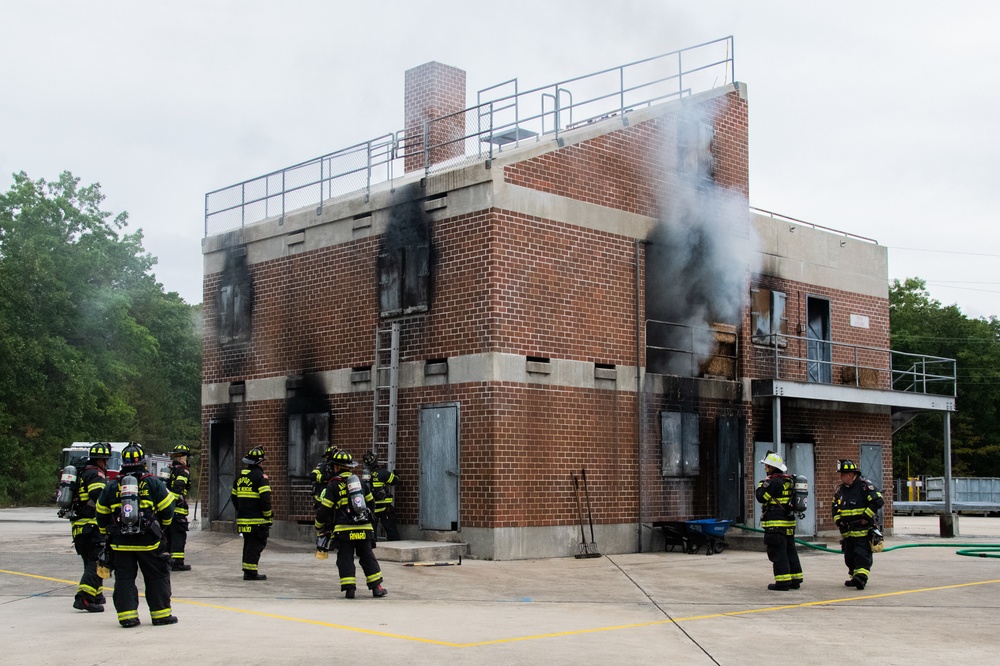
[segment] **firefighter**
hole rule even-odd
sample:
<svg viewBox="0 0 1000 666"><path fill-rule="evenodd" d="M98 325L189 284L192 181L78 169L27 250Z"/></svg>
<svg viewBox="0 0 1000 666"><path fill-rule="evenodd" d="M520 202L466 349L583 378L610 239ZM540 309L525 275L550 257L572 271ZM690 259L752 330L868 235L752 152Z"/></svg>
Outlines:
<svg viewBox="0 0 1000 666"><path fill-rule="evenodd" d="M162 547L162 540L173 519L174 499L162 480L146 471L144 450L140 444L131 441L122 452L122 465L120 475L106 485L97 502L96 517L101 533L107 535L112 552L115 581L113 597L119 623L127 629L140 625L138 614L139 598L135 580L140 570L144 581L146 599L153 625L169 625L179 621L172 614L170 603L171 596L169 555Z"/></svg>
<svg viewBox="0 0 1000 666"><path fill-rule="evenodd" d="M388 541L399 541L400 537L396 521L394 506L393 488L398 481L398 477L386 467L380 466L377 454L373 451L368 451L363 457L363 462L370 476L371 491L375 502L374 518L373 522L376 528L381 525Z"/></svg>
<svg viewBox="0 0 1000 666"><path fill-rule="evenodd" d="M330 481L335 475L335 469L330 462L333 456L339 449L333 446L328 446L324 452L321 460L312 471L310 475L313 480L313 489L314 511L319 508L321 495Z"/></svg>
<svg viewBox="0 0 1000 666"><path fill-rule="evenodd" d="M259 447L253 447L241 461L247 466L235 480L231 493L234 500L237 516L237 529L244 539L242 564L243 580L265 581L268 577L259 573L258 568L260 557L267 544L269 529L272 524L271 493L268 478L259 464L264 460L264 450Z"/></svg>
<svg viewBox="0 0 1000 666"><path fill-rule="evenodd" d="M862 591L867 584L873 561L873 555L868 533L877 527L877 513L885 503L881 493L872 482L862 477L858 465L851 460L842 460L837 463L841 484L835 493L832 510L834 521L841 533L841 547L850 578L844 582L845 586L854 587Z"/></svg>
<svg viewBox="0 0 1000 666"><path fill-rule="evenodd" d="M337 563L341 589L349 599L355 598L356 584L356 569L354 559L356 551L365 575L366 584L376 598L383 597L388 593L381 584L383 579L379 564L373 553L375 540L371 517L374 501L372 495L350 471L356 464L348 452L341 450L332 455L331 463L336 469L337 474L326 487L321 496L320 506L316 512L315 526L319 536L331 533L338 550Z"/></svg>
<svg viewBox="0 0 1000 666"><path fill-rule="evenodd" d="M759 482L755 492L755 499L762 504L762 520L761 525L764 530L764 540L768 558L772 565L775 582L767 585L767 589L774 591L786 591L792 589L799 589L803 581L803 574L796 547L794 536L796 524L791 504L793 488L793 482L781 457L769 450L761 462L765 467L766 478Z"/></svg>
<svg viewBox="0 0 1000 666"><path fill-rule="evenodd" d="M185 563L185 550L187 534L189 527L189 506L186 500L186 496L190 481L190 472L188 464L188 456L190 452L190 447L184 444L177 444L171 452L172 462L167 481L167 488L173 494L175 505L174 518L168 531L167 540L171 557L171 571L191 571L191 566Z"/></svg>
<svg viewBox="0 0 1000 666"><path fill-rule="evenodd" d="M97 573L97 559L105 545L105 537L101 535L96 518L96 503L107 482L106 476L107 464L112 452L109 443L97 442L90 447L88 464L80 472L70 511L74 548L84 561L84 572L79 582L73 605L77 609L89 612L103 612L106 601L103 591L103 581Z"/></svg>

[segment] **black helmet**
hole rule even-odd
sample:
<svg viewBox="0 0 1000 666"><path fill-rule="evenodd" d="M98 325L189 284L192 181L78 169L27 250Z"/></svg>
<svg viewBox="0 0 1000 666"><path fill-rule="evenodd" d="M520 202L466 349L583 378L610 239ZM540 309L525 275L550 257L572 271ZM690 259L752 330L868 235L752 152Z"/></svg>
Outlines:
<svg viewBox="0 0 1000 666"><path fill-rule="evenodd" d="M336 446L330 446L325 449L322 457L330 461L339 450Z"/></svg>
<svg viewBox="0 0 1000 666"><path fill-rule="evenodd" d="M860 474L860 471L858 466L854 461L847 459L838 461L838 472L841 473L852 472Z"/></svg>
<svg viewBox="0 0 1000 666"><path fill-rule="evenodd" d="M378 458L377 454L373 451L369 451L364 454L362 459L365 465L370 468L374 468L378 462Z"/></svg>
<svg viewBox="0 0 1000 666"><path fill-rule="evenodd" d="M112 455L109 443L105 442L97 442L90 447L89 452L89 456L91 460L100 459L109 459Z"/></svg>
<svg viewBox="0 0 1000 666"><path fill-rule="evenodd" d="M355 464L350 453L344 450L337 450L330 459L331 462L334 466L348 468L354 466Z"/></svg>
<svg viewBox="0 0 1000 666"><path fill-rule="evenodd" d="M142 445L137 442L131 442L122 450L122 472L129 468L142 468L145 464L145 453Z"/></svg>
<svg viewBox="0 0 1000 666"><path fill-rule="evenodd" d="M190 455L190 447L185 444L177 444L171 452L172 456L186 455Z"/></svg>
<svg viewBox="0 0 1000 666"><path fill-rule="evenodd" d="M243 464L254 465L259 464L265 457L263 449L260 447L253 447L242 460Z"/></svg>

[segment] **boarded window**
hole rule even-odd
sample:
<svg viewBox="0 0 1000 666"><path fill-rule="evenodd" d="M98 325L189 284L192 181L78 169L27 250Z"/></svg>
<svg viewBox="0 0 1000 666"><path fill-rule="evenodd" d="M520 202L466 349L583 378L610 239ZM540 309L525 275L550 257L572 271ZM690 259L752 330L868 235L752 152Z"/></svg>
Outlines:
<svg viewBox="0 0 1000 666"><path fill-rule="evenodd" d="M661 475L667 477L696 476L700 473L700 458L699 417L697 413L687 412L671 412L663 411L661 415Z"/></svg>
<svg viewBox="0 0 1000 666"><path fill-rule="evenodd" d="M426 311L429 305L430 267L430 250L428 244L416 244L384 252L379 255L379 295L381 316L386 317L409 313Z"/></svg>
<svg viewBox="0 0 1000 666"><path fill-rule="evenodd" d="M751 290L751 312L752 340L754 344L784 346L788 343L785 337L788 333L788 322L786 314L786 293L760 288Z"/></svg>
<svg viewBox="0 0 1000 666"><path fill-rule="evenodd" d="M318 413L288 414L288 477L302 479L307 478L314 467L321 459L330 439L329 434L329 413Z"/></svg>
<svg viewBox="0 0 1000 666"><path fill-rule="evenodd" d="M713 126L706 123L694 122L682 123L679 129L678 144L679 157L678 155L679 172L695 181L704 180L714 180L715 174L715 161L713 150L715 131Z"/></svg>

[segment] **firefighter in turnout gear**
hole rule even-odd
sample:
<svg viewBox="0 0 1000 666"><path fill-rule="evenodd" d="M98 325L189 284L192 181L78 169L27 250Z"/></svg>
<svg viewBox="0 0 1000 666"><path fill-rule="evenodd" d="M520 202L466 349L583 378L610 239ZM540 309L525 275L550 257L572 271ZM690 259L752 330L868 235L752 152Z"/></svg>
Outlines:
<svg viewBox="0 0 1000 666"><path fill-rule="evenodd" d="M147 472L145 468L145 453L139 443L131 442L122 452L122 464L120 476L107 484L101 493L96 505L97 523L102 534L106 534L112 551L115 582L113 597L119 623L127 629L140 625L138 614L139 597L135 580L141 569L145 585L145 595L153 625L167 625L177 623L177 618L172 615L169 555L162 547L165 529L169 529L174 513L174 498L161 479Z"/></svg>
<svg viewBox="0 0 1000 666"><path fill-rule="evenodd" d="M107 482L106 473L108 460L111 456L111 448L107 442L97 442L89 448L89 462L79 474L71 508L67 512L71 520L74 548L84 561L84 572L79 582L73 605L77 609L89 612L103 612L106 601L103 592L103 581L97 573L97 560L105 545L106 538L102 536L97 524L96 515L96 503Z"/></svg>
<svg viewBox="0 0 1000 666"><path fill-rule="evenodd" d="M393 488L398 481L398 476L386 467L380 466L377 454L373 451L368 451L363 457L364 464L370 478L371 491L375 502L374 518L373 522L376 528L380 526L384 529L387 541L399 541L400 537L396 521L394 506Z"/></svg>
<svg viewBox="0 0 1000 666"><path fill-rule="evenodd" d="M337 562L341 589L349 599L355 598L356 585L356 569L354 559L356 551L365 576L365 582L375 598L383 597L388 593L381 584L383 579L380 566L373 552L375 540L371 517L374 501L370 491L364 488L357 476L353 475L350 470L356 464L347 451L337 451L330 460L338 472L324 490L316 513L315 526L319 537L331 533L338 550Z"/></svg>
<svg viewBox="0 0 1000 666"><path fill-rule="evenodd" d="M189 508L186 497L190 481L190 472L188 464L188 456L190 452L190 447L184 444L179 444L171 451L172 461L167 483L167 489L174 495L175 507L174 518L168 531L168 546L171 557L171 571L189 571L192 567L184 562L187 534L189 526Z"/></svg>
<svg viewBox="0 0 1000 666"><path fill-rule="evenodd" d="M884 500L879 490L868 480L862 477L858 465L850 460L843 460L838 462L838 472L840 476L841 484L835 493L832 510L833 518L841 533L841 547L850 578L845 581L844 585L863 590L867 584L873 562L873 555L869 535L869 531L877 527L877 512L884 506Z"/></svg>
<svg viewBox="0 0 1000 666"><path fill-rule="evenodd" d="M247 466L236 478L231 492L237 516L237 529L244 539L242 568L244 580L266 580L267 576L259 573L258 568L260 557L267 544L270 527L272 523L271 494L268 478L260 466L264 458L264 450L259 447L253 447L241 461Z"/></svg>
<svg viewBox="0 0 1000 666"><path fill-rule="evenodd" d="M323 454L323 458L314 468L310 474L313 481L313 489L314 511L319 508L321 495L330 481L336 474L336 469L331 463L331 458L340 450L336 447L328 446Z"/></svg>
<svg viewBox="0 0 1000 666"><path fill-rule="evenodd" d="M767 586L768 590L783 591L799 588L804 580L794 538L796 524L791 505L793 488L793 482L781 457L773 452L769 451L760 462L764 464L767 477L759 483L755 491L755 499L762 504L762 520L761 525L764 530L764 541L769 561L772 565L775 582Z"/></svg>

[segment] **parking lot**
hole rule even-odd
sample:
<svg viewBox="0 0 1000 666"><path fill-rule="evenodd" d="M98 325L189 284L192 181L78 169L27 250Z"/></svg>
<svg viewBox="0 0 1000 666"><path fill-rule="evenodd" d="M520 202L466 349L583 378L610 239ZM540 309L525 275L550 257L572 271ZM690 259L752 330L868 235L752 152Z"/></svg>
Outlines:
<svg viewBox="0 0 1000 666"><path fill-rule="evenodd" d="M71 546L68 521L57 519L53 507L0 510L0 621L3 664L97 664L124 658L198 664L277 664L353 657L406 664L452 663L477 664L542 662L557 664L653 663L714 664L771 664L778 649L795 664L828 664L856 656L882 664L993 663L1000 648L1000 559L956 555L954 543L1000 543L1000 518L960 517L961 537L948 542L938 538L936 517L896 517L896 533L886 546L917 545L877 555L869 586L863 591L843 587L846 571L841 556L813 550L802 551L805 582L799 591L768 592L771 570L764 553L729 549L714 555L661 552L505 562L463 560L459 566L409 567L397 562L382 562L389 597L375 600L360 590L356 600L345 600L339 590L335 559L316 561L310 544L272 539L260 562L266 582L243 582L240 569L241 541L236 535L191 531L187 551L192 571L172 575L173 611L181 622L173 626L151 627L144 599L139 602L140 628L120 629L110 601L106 613L86 614L70 606L83 565ZM152 652L120 653L128 644L154 647Z"/></svg>

